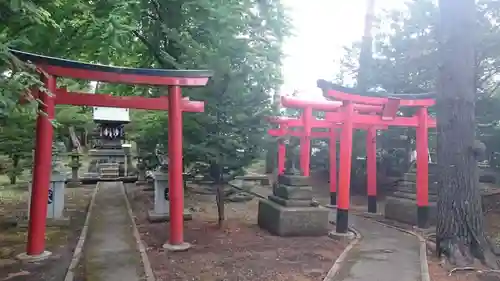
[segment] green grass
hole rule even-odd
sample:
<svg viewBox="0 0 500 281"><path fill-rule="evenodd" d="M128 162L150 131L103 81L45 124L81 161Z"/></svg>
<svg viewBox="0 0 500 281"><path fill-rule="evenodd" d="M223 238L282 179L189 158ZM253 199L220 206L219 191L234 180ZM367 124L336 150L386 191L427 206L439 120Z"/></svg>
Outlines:
<svg viewBox="0 0 500 281"><path fill-rule="evenodd" d="M5 203L15 203L23 200L23 195L25 195L28 190L28 180L29 176L24 174L18 178L17 184L10 184L10 178L6 175L0 175L0 202Z"/></svg>

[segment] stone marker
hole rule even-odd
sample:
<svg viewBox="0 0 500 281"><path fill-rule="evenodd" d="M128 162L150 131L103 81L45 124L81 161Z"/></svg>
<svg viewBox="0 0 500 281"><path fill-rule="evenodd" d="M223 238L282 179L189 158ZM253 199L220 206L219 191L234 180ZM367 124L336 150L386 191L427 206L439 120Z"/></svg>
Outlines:
<svg viewBox="0 0 500 281"><path fill-rule="evenodd" d="M67 186L68 188L80 186L81 182L79 179L78 171L81 166L82 166L80 162L80 156L81 156L76 150L69 154L70 158L71 156L71 161L68 165L71 169L71 177L68 182Z"/></svg>
<svg viewBox="0 0 500 281"><path fill-rule="evenodd" d="M47 213L47 218L54 219L62 219L63 215L65 200L65 183L66 177L62 174L52 174L49 192L48 208Z"/></svg>
<svg viewBox="0 0 500 281"><path fill-rule="evenodd" d="M170 218L169 213L168 188L168 174L162 171L157 171L154 175L154 209L148 212L148 218L150 222L162 222L169 221ZM192 214L188 211L184 209L184 220L192 220Z"/></svg>
<svg viewBox="0 0 500 281"><path fill-rule="evenodd" d="M48 225L52 224L50 220L54 221L68 221L63 215L65 199L65 188L66 176L63 168L62 161L62 154L65 150L64 144L59 142L54 142L52 148L51 178L49 183L47 217L49 220L47 223ZM30 183L30 194L31 192L31 184ZM29 210L30 206L29 204L28 213L29 217Z"/></svg>
<svg viewBox="0 0 500 281"><path fill-rule="evenodd" d="M268 200L260 200L258 210L258 225L262 228L267 230L271 233L280 236L320 236L328 234L329 226L328 215L329 217L329 210L318 206L313 200L312 195L312 187L307 185L307 177L293 174L280 175L277 182L273 188L273 195L270 195Z"/></svg>
<svg viewBox="0 0 500 281"><path fill-rule="evenodd" d="M137 163L138 178L136 182L136 185L143 185L147 184L146 177L146 166L142 157L139 157Z"/></svg>
<svg viewBox="0 0 500 281"><path fill-rule="evenodd" d="M65 185L66 177L61 173L54 173L51 175L51 179L49 187L49 194L47 212L47 219L62 220L66 219L63 215L65 200ZM28 213L27 217L29 218L29 214L31 205L31 200L28 200ZM31 198L32 184L30 181L29 186L29 198Z"/></svg>

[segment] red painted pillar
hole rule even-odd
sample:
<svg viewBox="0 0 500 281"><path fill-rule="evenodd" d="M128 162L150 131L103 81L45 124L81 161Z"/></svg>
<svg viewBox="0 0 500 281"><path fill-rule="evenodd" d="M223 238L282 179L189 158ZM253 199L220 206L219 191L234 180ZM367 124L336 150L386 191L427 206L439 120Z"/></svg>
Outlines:
<svg viewBox="0 0 500 281"><path fill-rule="evenodd" d="M417 178L416 182L417 186L417 224L419 228L426 228L428 223L429 202L428 195L428 124L428 115L427 108L419 108L418 113L418 126L416 130L416 143L417 161L416 159L417 167Z"/></svg>
<svg viewBox="0 0 500 281"><path fill-rule="evenodd" d="M307 176L306 177L310 176L310 152L311 150L310 137L306 136L302 136L300 139L300 163L303 176Z"/></svg>
<svg viewBox="0 0 500 281"><path fill-rule="evenodd" d="M36 125L36 142L34 160L34 165L32 179L32 185L29 223L27 247L27 256L39 256L44 254L45 248L46 217L47 213L48 192L50 183L51 170L53 130L51 121L54 119L55 109L54 97L42 91L38 91L41 102L39 106L40 111L47 114L38 114ZM53 93L55 93L56 87L56 77L49 77L44 79L46 88Z"/></svg>
<svg viewBox="0 0 500 281"><path fill-rule="evenodd" d="M370 127L366 133L366 152L367 182L368 208L368 213L377 213L377 177L376 154L376 128Z"/></svg>
<svg viewBox="0 0 500 281"><path fill-rule="evenodd" d="M278 174L281 175L284 173L285 169L286 151L286 145L283 139L279 139L278 142Z"/></svg>
<svg viewBox="0 0 500 281"><path fill-rule="evenodd" d="M337 155L336 146L336 142L337 136L335 127L331 127L330 130L329 151L330 169L330 205L332 206L336 206L337 204L337 166L336 153Z"/></svg>
<svg viewBox="0 0 500 281"><path fill-rule="evenodd" d="M169 166L168 164L169 176L170 226L169 247L181 247L188 244L184 243L183 236L183 212L184 208L183 203L183 160L182 135L183 131L181 102L182 99L180 86L169 86L169 104L168 115L169 119L168 138L169 139L168 148Z"/></svg>
<svg viewBox="0 0 500 281"><path fill-rule="evenodd" d="M337 210L336 233L347 233L348 229L348 215L350 200L350 188L352 153L353 123L352 116L353 118L353 105L350 101L344 103L342 114L343 114L343 121L340 142L340 157L339 180L338 195Z"/></svg>
<svg viewBox="0 0 500 281"><path fill-rule="evenodd" d="M311 146L311 142L310 138L311 126L310 121L312 117L312 107L306 107L303 112L303 129L304 135L300 139L300 163L303 176L310 177L310 168Z"/></svg>

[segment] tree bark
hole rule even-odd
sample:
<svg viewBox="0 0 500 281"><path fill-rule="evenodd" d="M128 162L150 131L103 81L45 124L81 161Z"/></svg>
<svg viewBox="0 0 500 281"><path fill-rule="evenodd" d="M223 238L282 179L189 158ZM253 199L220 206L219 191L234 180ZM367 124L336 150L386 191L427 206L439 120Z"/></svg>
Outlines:
<svg viewBox="0 0 500 281"><path fill-rule="evenodd" d="M451 263L460 266L471 264L477 258L484 262L489 250L484 233L483 215L478 184L477 162L474 153L475 127L475 99L476 95L475 80L475 52L474 48L475 24L475 13L476 9L474 0L439 0L441 18L440 25L440 53L441 61L438 85L437 112L438 133L437 160L440 169L439 176L437 229L436 233L437 237L436 246L437 253L446 255Z"/></svg>

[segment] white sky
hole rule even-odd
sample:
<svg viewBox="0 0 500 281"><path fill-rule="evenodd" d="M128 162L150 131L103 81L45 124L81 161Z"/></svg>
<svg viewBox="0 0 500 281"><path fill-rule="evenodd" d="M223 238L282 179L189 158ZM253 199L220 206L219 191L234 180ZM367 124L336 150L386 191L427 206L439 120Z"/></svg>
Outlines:
<svg viewBox="0 0 500 281"><path fill-rule="evenodd" d="M289 39L284 46L284 51L287 56L284 62L284 70L285 82L282 88L281 94L289 94L296 90L301 91L300 96L315 98L321 98L321 92L316 86L316 81L321 78L329 80L335 76L337 67L335 63L342 55L342 47L361 39L363 31L364 19L367 0L283 0L290 12L295 36ZM404 8L405 0L375 0L376 13L384 9L397 9Z"/></svg>

